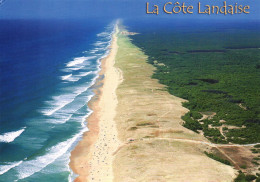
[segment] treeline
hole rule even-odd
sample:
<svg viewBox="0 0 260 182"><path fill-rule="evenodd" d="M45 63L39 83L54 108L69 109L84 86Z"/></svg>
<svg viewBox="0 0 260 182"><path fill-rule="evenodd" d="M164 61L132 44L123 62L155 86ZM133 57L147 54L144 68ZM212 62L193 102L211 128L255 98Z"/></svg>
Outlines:
<svg viewBox="0 0 260 182"><path fill-rule="evenodd" d="M204 152L207 156L215 160L225 164L227 165L231 165L230 161L223 159L219 157L212 153Z"/></svg>
<svg viewBox="0 0 260 182"><path fill-rule="evenodd" d="M260 142L260 75L259 68L260 53L259 49L260 45L260 37L258 33L248 31L235 29L227 34L220 31L208 31L198 32L187 31L179 32L178 30L170 31L166 31L158 28L150 31L143 32L139 28L140 34L136 35L132 37L133 43L142 49L149 57L148 62L157 68L152 77L158 79L160 83L166 85L169 92L174 95L189 100L182 104L191 111L183 116L184 126L196 132L202 131L207 138L213 142L218 143L234 143L243 144ZM213 112L217 114L213 117L199 121L203 112ZM224 124L231 126L237 126L232 129L225 127L224 130L225 136L223 136L217 128ZM234 46L236 49L229 48ZM236 38L243 37L240 39Z"/></svg>

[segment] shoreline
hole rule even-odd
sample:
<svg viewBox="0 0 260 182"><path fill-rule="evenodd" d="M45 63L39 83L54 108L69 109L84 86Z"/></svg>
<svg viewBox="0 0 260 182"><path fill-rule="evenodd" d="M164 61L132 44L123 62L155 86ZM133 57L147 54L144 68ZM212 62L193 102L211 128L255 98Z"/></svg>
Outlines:
<svg viewBox="0 0 260 182"><path fill-rule="evenodd" d="M112 164L113 162L113 153L118 147L120 142L117 138L117 131L115 122L113 119L116 114L117 99L115 94L117 86L119 85L120 79L119 74L114 66L115 59L117 52L118 46L117 41L118 28L116 24L116 30L112 36L113 36L110 47L111 47L110 53L101 61L101 69L99 73L99 77L93 87L95 87L94 92L95 94L89 102L88 104L89 108L93 111L87 119L87 126L89 131L84 133L82 139L73 150L71 153L70 162L69 166L76 175L78 175L74 182L83 182L93 180L102 179L111 180L112 182L113 176ZM92 166L98 166L98 171ZM104 163L105 159L106 161L105 165Z"/></svg>
<svg viewBox="0 0 260 182"><path fill-rule="evenodd" d="M129 182L144 181L186 181L195 182L222 181L220 182L232 181L236 175L236 170L232 167L221 163L206 156L204 152L212 149L203 144L208 141L205 137L194 132L182 126L183 120L180 118L189 110L181 105L185 100L170 94L158 80L152 78L153 72L157 68L147 62L148 56L138 47L133 44L128 36L120 34L118 40L119 48L117 58L116 65L124 74L124 82L120 84L117 90L118 103L116 119L119 139L126 142L116 152L114 163L114 181L117 182L125 181ZM201 141L198 143L193 141Z"/></svg>
<svg viewBox="0 0 260 182"><path fill-rule="evenodd" d="M166 179L170 181L206 181L219 178L219 181L229 181L234 179L236 172L234 168L218 162L206 156L204 152L212 149L204 144L208 142L206 138L182 126L182 116L189 111L182 106L183 99L171 95L164 90L164 85L160 84L157 79L152 79L151 76L155 68L146 62L147 56L138 48L132 45L129 37L118 33L118 26L113 36L111 43L111 50L108 56L102 60L101 69L99 73L99 77L94 85L95 89L95 95L88 104L93 111L88 118L87 128L90 130L84 134L83 138L71 153L70 167L74 173L79 175L74 182L97 181L151 181L156 180L163 181ZM122 71L124 74L124 82L122 82ZM117 56L117 62L114 61Z"/></svg>

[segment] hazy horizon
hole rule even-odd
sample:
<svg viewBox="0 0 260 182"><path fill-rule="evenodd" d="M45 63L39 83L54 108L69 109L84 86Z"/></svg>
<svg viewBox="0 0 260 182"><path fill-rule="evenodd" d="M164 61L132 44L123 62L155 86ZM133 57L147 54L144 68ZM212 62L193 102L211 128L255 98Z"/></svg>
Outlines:
<svg viewBox="0 0 260 182"><path fill-rule="evenodd" d="M166 14L162 12L162 5L170 1L163 0L153 0L149 1L139 0L99 0L95 1L87 0L73 0L75 1L67 0L25 0L21 1L17 0L5 0L0 6L0 19L76 19L99 18L172 18L173 20L182 19L198 19L202 20L207 19L214 20L212 19L221 20L260 20L258 9L260 2L256 0L231 0L227 1L227 4L232 4L236 3L250 6L250 14L221 15L223 14L215 15L210 15L198 14L195 10L199 0L189 0L177 1L181 3L184 2L188 5L194 5L194 13L189 15L185 14ZM146 2L149 2L151 6L155 4L159 5L160 15L146 14ZM205 0L201 3L204 5L209 4L222 6L224 1L223 0L217 2L212 0Z"/></svg>

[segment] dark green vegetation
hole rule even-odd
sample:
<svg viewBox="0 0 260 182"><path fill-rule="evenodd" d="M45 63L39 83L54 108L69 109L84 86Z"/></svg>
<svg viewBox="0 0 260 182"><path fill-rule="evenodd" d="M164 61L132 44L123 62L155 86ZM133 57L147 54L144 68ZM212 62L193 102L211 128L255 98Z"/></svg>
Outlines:
<svg viewBox="0 0 260 182"><path fill-rule="evenodd" d="M221 158L217 156L212 153L209 153L205 151L204 153L209 157L215 160L225 164L227 165L231 165L231 163L227 160Z"/></svg>
<svg viewBox="0 0 260 182"><path fill-rule="evenodd" d="M148 62L157 68L153 76L161 83L167 86L168 91L173 95L189 100L182 104L191 111L182 117L185 122L184 126L196 132L203 130L204 135L213 142L218 143L234 143L243 144L260 142L260 46L259 24L252 28L252 25L243 25L242 28L228 25L224 29L213 24L209 27L200 28L173 25L170 29L168 23L167 28L162 25L150 26L150 30L143 30L144 25L136 25L132 30L141 33L131 37L134 43L144 51L149 57ZM207 112L215 113L216 114L201 121L202 114ZM223 133L219 132L222 125ZM259 152L257 150L252 152Z"/></svg>
<svg viewBox="0 0 260 182"><path fill-rule="evenodd" d="M186 113L183 117L182 115L182 119L185 121L184 125L185 127L190 129L198 133L198 130L202 130L203 129L202 126L193 115L194 112L190 112Z"/></svg>
<svg viewBox="0 0 260 182"><path fill-rule="evenodd" d="M246 175L240 171L238 176L237 177L234 181L235 182L250 182L254 180L256 180L256 182L260 182L260 178L254 175Z"/></svg>
<svg viewBox="0 0 260 182"><path fill-rule="evenodd" d="M260 148L260 144L258 144L253 147L255 148Z"/></svg>

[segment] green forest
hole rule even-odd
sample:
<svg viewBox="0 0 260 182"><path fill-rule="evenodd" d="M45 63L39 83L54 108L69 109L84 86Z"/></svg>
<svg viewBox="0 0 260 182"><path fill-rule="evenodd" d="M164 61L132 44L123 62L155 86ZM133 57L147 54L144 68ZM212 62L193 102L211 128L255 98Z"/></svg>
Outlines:
<svg viewBox="0 0 260 182"><path fill-rule="evenodd" d="M257 30L253 29L245 29L231 28L224 30L214 27L207 29L197 29L193 31L184 29L163 29L158 27L153 29L143 31L137 28L138 34L131 37L133 43L139 47L149 56L148 62L156 67L156 69L152 77L158 79L160 83L164 84L169 93L188 100L182 104L191 111L182 117L184 121L184 126L198 133L203 132L204 136L214 143L226 143L247 144L260 142L260 40L260 36Z"/></svg>

